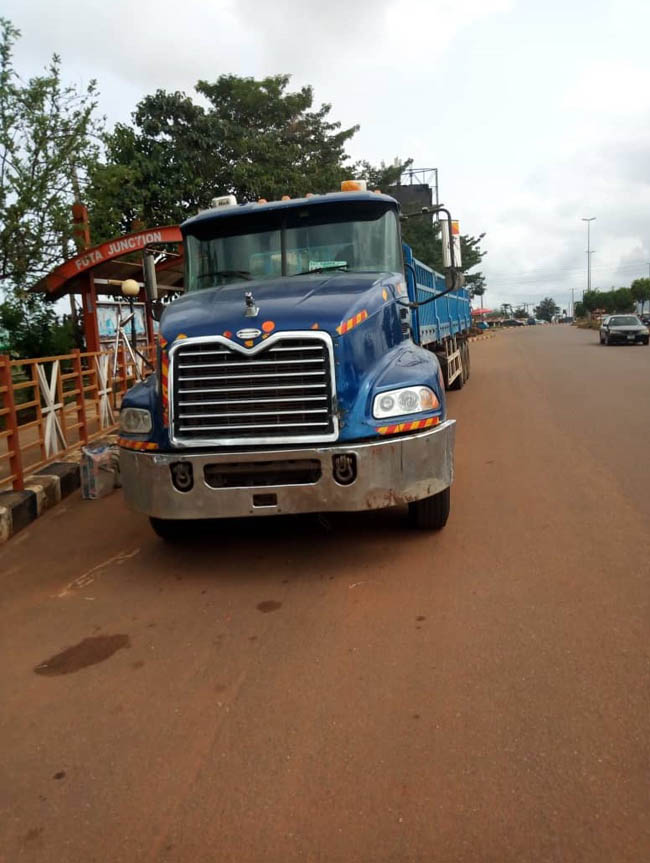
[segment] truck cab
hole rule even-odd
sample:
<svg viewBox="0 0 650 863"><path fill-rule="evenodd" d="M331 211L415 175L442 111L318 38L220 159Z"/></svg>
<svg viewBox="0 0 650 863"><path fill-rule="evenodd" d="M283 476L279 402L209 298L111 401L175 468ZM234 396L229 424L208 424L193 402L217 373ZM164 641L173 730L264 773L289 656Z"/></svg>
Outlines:
<svg viewBox="0 0 650 863"><path fill-rule="evenodd" d="M447 520L453 471L454 421L447 420L444 379L436 352L421 345L413 329L397 202L389 196L361 190L271 202L237 204L230 196L182 224L186 265L185 292L161 316L158 372L125 394L121 412L120 448L125 499L131 507L150 516L155 530L166 539L182 535L186 520L312 512L369 510L408 503L411 520L418 527L439 529Z"/></svg>

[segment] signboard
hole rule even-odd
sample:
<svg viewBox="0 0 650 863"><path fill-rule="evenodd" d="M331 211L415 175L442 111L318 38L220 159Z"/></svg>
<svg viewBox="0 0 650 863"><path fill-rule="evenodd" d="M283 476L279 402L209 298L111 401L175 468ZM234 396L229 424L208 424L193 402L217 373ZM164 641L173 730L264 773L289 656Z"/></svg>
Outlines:
<svg viewBox="0 0 650 863"><path fill-rule="evenodd" d="M149 229L109 241L83 252L59 266L46 277L47 289L50 293L57 291L67 280L88 270L105 261L143 250L148 244L182 243L182 235L179 226L168 226Z"/></svg>
<svg viewBox="0 0 650 863"><path fill-rule="evenodd" d="M121 304L106 302L100 302L96 303L99 337L102 342L115 341L120 312L123 320L131 312L128 303ZM136 334L137 341L146 341L145 312L145 307L143 303L134 303ZM131 321L125 328L126 335L131 339Z"/></svg>
<svg viewBox="0 0 650 863"><path fill-rule="evenodd" d="M441 226L443 261L444 268L452 267L449 231L449 225L448 220L444 219L440 221ZM461 245L459 221L452 219L451 224L453 243L454 266L458 268L462 267Z"/></svg>

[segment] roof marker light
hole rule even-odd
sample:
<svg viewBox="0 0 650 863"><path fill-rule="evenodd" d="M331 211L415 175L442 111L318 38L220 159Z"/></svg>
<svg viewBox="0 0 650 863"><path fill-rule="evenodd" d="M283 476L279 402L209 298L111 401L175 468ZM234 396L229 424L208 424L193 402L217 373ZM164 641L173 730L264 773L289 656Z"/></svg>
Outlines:
<svg viewBox="0 0 650 863"><path fill-rule="evenodd" d="M345 180L341 182L341 191L344 192L363 191L367 191L367 181L360 179L358 180Z"/></svg>
<svg viewBox="0 0 650 863"><path fill-rule="evenodd" d="M291 200L290 196L286 195L283 195L281 198L282 201L286 201Z"/></svg>
<svg viewBox="0 0 650 863"><path fill-rule="evenodd" d="M267 203L267 199L265 198L259 198L257 202L259 204L263 204Z"/></svg>
<svg viewBox="0 0 650 863"><path fill-rule="evenodd" d="M233 206L237 206L237 198L233 195L226 195L224 196L212 198L210 203L212 208L216 208Z"/></svg>

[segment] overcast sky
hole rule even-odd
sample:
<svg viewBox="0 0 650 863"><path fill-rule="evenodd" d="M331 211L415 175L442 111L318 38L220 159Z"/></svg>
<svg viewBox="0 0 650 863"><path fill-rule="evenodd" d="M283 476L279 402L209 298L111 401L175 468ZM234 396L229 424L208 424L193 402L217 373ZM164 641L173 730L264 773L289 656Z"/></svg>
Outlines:
<svg viewBox="0 0 650 863"><path fill-rule="evenodd" d="M412 157L416 167L439 169L441 199L461 222L462 233L485 233L486 307L552 296L566 309L572 287L577 299L586 285L586 226L581 217L596 216L592 226L592 284L605 290L649 273L650 251L650 3L643 0L352 0L186 0L182 3L155 0L4 0L2 13L23 31L16 51L17 67L23 75L39 71L53 51L61 54L65 78L81 83L97 78L101 92L101 108L111 122L128 119L138 99L158 88L191 92L196 81L228 73L257 77L275 73L291 73L294 85L313 84L317 103L331 102L333 119L362 128L349 147L350 156L375 162Z"/></svg>

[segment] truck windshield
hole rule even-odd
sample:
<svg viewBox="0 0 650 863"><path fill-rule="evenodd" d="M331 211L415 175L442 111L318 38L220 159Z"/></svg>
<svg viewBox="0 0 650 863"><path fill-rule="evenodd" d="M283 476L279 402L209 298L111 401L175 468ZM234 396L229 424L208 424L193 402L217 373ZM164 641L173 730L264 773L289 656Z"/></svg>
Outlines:
<svg viewBox="0 0 650 863"><path fill-rule="evenodd" d="M345 272L402 272L402 264L397 215L394 208L382 202L339 202L335 204L319 204L217 218L213 221L196 224L191 235L186 236L186 290L191 291L253 279L258 280L329 271L333 274Z"/></svg>

